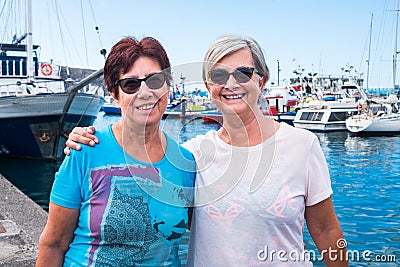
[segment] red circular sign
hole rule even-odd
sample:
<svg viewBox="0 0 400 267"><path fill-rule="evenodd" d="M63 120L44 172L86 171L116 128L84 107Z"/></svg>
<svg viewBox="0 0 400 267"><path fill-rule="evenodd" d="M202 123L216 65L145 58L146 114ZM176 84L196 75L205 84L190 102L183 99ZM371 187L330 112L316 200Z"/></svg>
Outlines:
<svg viewBox="0 0 400 267"><path fill-rule="evenodd" d="M45 76L49 76L51 75L53 70L52 71L52 66L50 64L46 63L44 64L42 64L41 67L41 73Z"/></svg>

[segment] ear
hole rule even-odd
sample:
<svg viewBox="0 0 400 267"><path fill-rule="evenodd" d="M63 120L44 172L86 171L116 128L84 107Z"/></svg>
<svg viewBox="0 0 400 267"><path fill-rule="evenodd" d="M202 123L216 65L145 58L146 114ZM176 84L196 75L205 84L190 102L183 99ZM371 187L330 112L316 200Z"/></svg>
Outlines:
<svg viewBox="0 0 400 267"><path fill-rule="evenodd" d="M117 107L120 107L118 98L115 97L117 96L113 93L110 93L110 94L114 100L113 103L116 104Z"/></svg>

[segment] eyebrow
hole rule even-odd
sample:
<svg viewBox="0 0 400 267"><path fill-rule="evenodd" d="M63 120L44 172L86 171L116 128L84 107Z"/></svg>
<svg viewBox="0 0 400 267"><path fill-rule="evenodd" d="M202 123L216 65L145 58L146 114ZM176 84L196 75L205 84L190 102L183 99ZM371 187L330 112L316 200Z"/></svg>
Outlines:
<svg viewBox="0 0 400 267"><path fill-rule="evenodd" d="M163 71L155 71L157 72L152 72L146 75L142 78L140 78L137 76L130 76L122 78L120 79L134 78L138 79L142 79L147 77L153 74L155 74Z"/></svg>

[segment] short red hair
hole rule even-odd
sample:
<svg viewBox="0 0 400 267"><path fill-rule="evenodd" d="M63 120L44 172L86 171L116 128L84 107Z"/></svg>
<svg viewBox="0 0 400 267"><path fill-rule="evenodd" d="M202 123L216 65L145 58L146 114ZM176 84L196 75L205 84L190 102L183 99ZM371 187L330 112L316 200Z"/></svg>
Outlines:
<svg viewBox="0 0 400 267"><path fill-rule="evenodd" d="M118 85L116 85L116 81L120 78L120 76L128 72L139 57L144 56L151 58L157 61L162 69L167 75L167 83L170 87L171 75L170 61L164 48L159 41L151 37L145 37L139 41L133 37L125 37L113 46L106 60L104 68L104 81L109 92L112 93L118 98Z"/></svg>

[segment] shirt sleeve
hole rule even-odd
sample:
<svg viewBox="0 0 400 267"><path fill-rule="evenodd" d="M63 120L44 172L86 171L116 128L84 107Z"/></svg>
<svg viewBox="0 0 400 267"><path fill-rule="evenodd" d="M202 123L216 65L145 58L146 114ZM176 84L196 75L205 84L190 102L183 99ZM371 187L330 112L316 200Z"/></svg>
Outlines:
<svg viewBox="0 0 400 267"><path fill-rule="evenodd" d="M317 138L318 137L314 137L311 146L307 159L307 173L306 206L311 206L316 204L326 199L331 196L333 192L331 186L331 182L328 168L326 160Z"/></svg>
<svg viewBox="0 0 400 267"><path fill-rule="evenodd" d="M82 167L82 159L84 152L71 150L71 156L66 156L58 171L55 175L55 179L53 185L50 196L50 201L60 206L73 209L79 209L81 205L82 200L81 191L83 176Z"/></svg>

